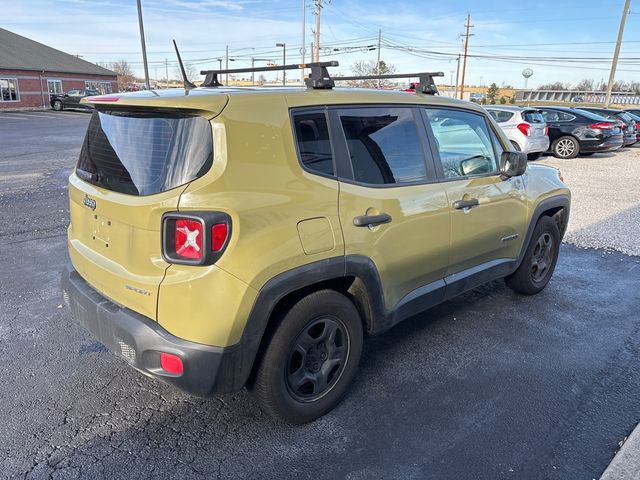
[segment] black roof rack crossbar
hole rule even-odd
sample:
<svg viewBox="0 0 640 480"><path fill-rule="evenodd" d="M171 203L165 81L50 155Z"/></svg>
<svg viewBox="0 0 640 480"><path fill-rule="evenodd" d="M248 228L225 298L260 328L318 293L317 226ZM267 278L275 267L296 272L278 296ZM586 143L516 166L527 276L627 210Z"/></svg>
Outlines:
<svg viewBox="0 0 640 480"><path fill-rule="evenodd" d="M204 70L199 72L206 77L201 87L215 87L222 86L218 79L218 76L224 74L245 73L274 71L291 70L310 68L311 72L309 78L305 80L307 87L318 89L328 89L333 88L334 84L326 68L340 65L337 61L329 61L327 62L318 62L312 63L262 67L219 70Z"/></svg>
<svg viewBox="0 0 640 480"><path fill-rule="evenodd" d="M433 95L438 93L433 77L440 77L444 76L444 72L419 72L421 73L399 74L390 74L376 75L356 76L334 77L334 80L342 81L343 80L347 81L352 80L367 80L390 79L418 77L419 81L416 87L416 91L419 92Z"/></svg>

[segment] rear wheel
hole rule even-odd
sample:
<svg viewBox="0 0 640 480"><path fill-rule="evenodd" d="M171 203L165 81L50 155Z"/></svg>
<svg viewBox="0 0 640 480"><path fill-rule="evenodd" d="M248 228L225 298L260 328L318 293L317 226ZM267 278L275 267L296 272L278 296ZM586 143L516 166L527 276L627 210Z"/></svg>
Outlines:
<svg viewBox="0 0 640 480"><path fill-rule="evenodd" d="M520 152L521 150L520 146L514 141L510 141L510 142L513 147L515 151Z"/></svg>
<svg viewBox="0 0 640 480"><path fill-rule="evenodd" d="M61 101L59 100L55 100L53 104L53 106L54 110L58 111L62 111L63 109L63 105Z"/></svg>
<svg viewBox="0 0 640 480"><path fill-rule="evenodd" d="M536 294L545 288L552 276L556 265L561 240L557 224L551 217L543 216L538 221L520 266L513 274L505 278L506 284L515 291L527 295Z"/></svg>
<svg viewBox="0 0 640 480"><path fill-rule="evenodd" d="M554 154L557 158L567 159L571 159L576 157L579 153L579 145L576 139L572 137L568 136L564 136L559 138L553 142L552 146L552 150Z"/></svg>
<svg viewBox="0 0 640 480"><path fill-rule="evenodd" d="M363 341L362 323L357 310L351 301L343 295L331 290L322 290L311 294L298 301L283 317L272 336L261 361L252 390L264 412L291 423L301 424L311 421L327 413L337 405L345 394L355 375L361 354Z"/></svg>

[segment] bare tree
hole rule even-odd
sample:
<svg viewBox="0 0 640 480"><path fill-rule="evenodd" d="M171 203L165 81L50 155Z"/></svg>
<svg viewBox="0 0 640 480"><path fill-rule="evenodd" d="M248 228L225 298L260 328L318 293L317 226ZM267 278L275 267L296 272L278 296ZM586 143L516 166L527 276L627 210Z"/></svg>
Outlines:
<svg viewBox="0 0 640 480"><path fill-rule="evenodd" d="M125 91L131 88L135 81L135 76L130 66L126 60L120 60L115 62L110 65L110 69L116 73L117 77L118 89L121 91Z"/></svg>
<svg viewBox="0 0 640 480"><path fill-rule="evenodd" d="M595 90L594 89L595 85L595 81L592 79L582 79L574 88L574 90L583 91Z"/></svg>
<svg viewBox="0 0 640 480"><path fill-rule="evenodd" d="M542 84L538 86L538 90L564 90L568 89L570 85L568 84L566 85L561 82L553 82L555 83L543 84Z"/></svg>
<svg viewBox="0 0 640 480"><path fill-rule="evenodd" d="M194 65L187 62L188 63L184 63L185 73L189 81L192 82L198 79L199 75L199 71ZM178 78L178 79L182 80L182 73L180 69L179 65L177 65L174 70L174 77Z"/></svg>
<svg viewBox="0 0 640 480"><path fill-rule="evenodd" d="M382 60L378 64L375 60L365 61L356 61L351 67L354 76L366 76L391 74L395 73L396 69L394 65L388 64ZM375 88L379 86L382 88L389 88L393 86L393 83L388 80L356 80L347 82L352 86L355 86L369 88ZM339 80L339 77L335 77L335 80Z"/></svg>

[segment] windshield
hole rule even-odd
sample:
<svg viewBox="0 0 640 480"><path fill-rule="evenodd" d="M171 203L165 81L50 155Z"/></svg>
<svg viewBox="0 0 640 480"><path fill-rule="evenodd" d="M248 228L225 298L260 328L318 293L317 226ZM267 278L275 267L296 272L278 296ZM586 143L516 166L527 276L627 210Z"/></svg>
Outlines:
<svg viewBox="0 0 640 480"><path fill-rule="evenodd" d="M206 118L194 115L120 112L101 112L95 111L90 121L76 170L77 175L84 180L106 189L122 193L141 196L159 193L185 184L203 175L211 167L213 151L211 126Z"/></svg>

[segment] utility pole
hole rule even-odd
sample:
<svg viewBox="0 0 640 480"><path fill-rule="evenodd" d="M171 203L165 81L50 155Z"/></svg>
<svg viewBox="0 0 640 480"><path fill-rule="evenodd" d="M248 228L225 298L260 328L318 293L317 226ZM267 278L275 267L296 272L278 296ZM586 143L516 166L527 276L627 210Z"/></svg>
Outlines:
<svg viewBox="0 0 640 480"><path fill-rule="evenodd" d="M229 47L230 46L226 45L225 62L225 70L228 70L229 68ZM225 74L225 85L228 86L229 84L228 78L228 74L229 73Z"/></svg>
<svg viewBox="0 0 640 480"><path fill-rule="evenodd" d="M315 0L316 8L316 20L315 43L315 62L319 62L320 52L320 28L321 20L322 0Z"/></svg>
<svg viewBox="0 0 640 480"><path fill-rule="evenodd" d="M276 43L276 47L280 47L283 48L283 64L282 62L283 67L286 65L286 43ZM286 70L283 68L283 86L286 86Z"/></svg>
<svg viewBox="0 0 640 480"><path fill-rule="evenodd" d="M379 75L381 74L380 70L381 54L381 29L379 29L378 39L377 50L376 74ZM377 82L378 89L379 89L381 85L381 81L379 78Z"/></svg>
<svg viewBox="0 0 640 480"><path fill-rule="evenodd" d="M143 20L142 13L141 0L137 0L137 7L140 33L144 67L145 81L147 89L150 90L150 85L148 68L145 39L144 33Z"/></svg>
<svg viewBox="0 0 640 480"><path fill-rule="evenodd" d="M302 24L301 47L300 51L301 55L301 64L305 64L306 54L305 39L306 21L305 16L306 18L306 0L302 0ZM304 81L305 69L301 68L300 70L301 74L301 85L304 85Z"/></svg>
<svg viewBox="0 0 640 480"><path fill-rule="evenodd" d="M608 83L606 96L605 97L604 108L608 108L610 103L613 86L615 80L615 76L617 65L624 29L626 18L629 12L630 0L626 0L625 3L623 12L620 23L617 39L614 55L613 59Z"/></svg>
<svg viewBox="0 0 640 480"><path fill-rule="evenodd" d="M166 57L165 60L165 71L166 79L167 87L169 82L168 69L168 61Z"/></svg>
<svg viewBox="0 0 640 480"><path fill-rule="evenodd" d="M464 50L464 54L462 74L460 89L460 99L463 99L464 91L464 86L466 71L467 58L468 44L470 34L469 31L472 26L470 23L470 13L467 17L466 28L465 41Z"/></svg>
<svg viewBox="0 0 640 480"><path fill-rule="evenodd" d="M454 98L458 99L458 87L460 68L460 54L459 56L458 54L457 59L456 76L454 94Z"/></svg>

